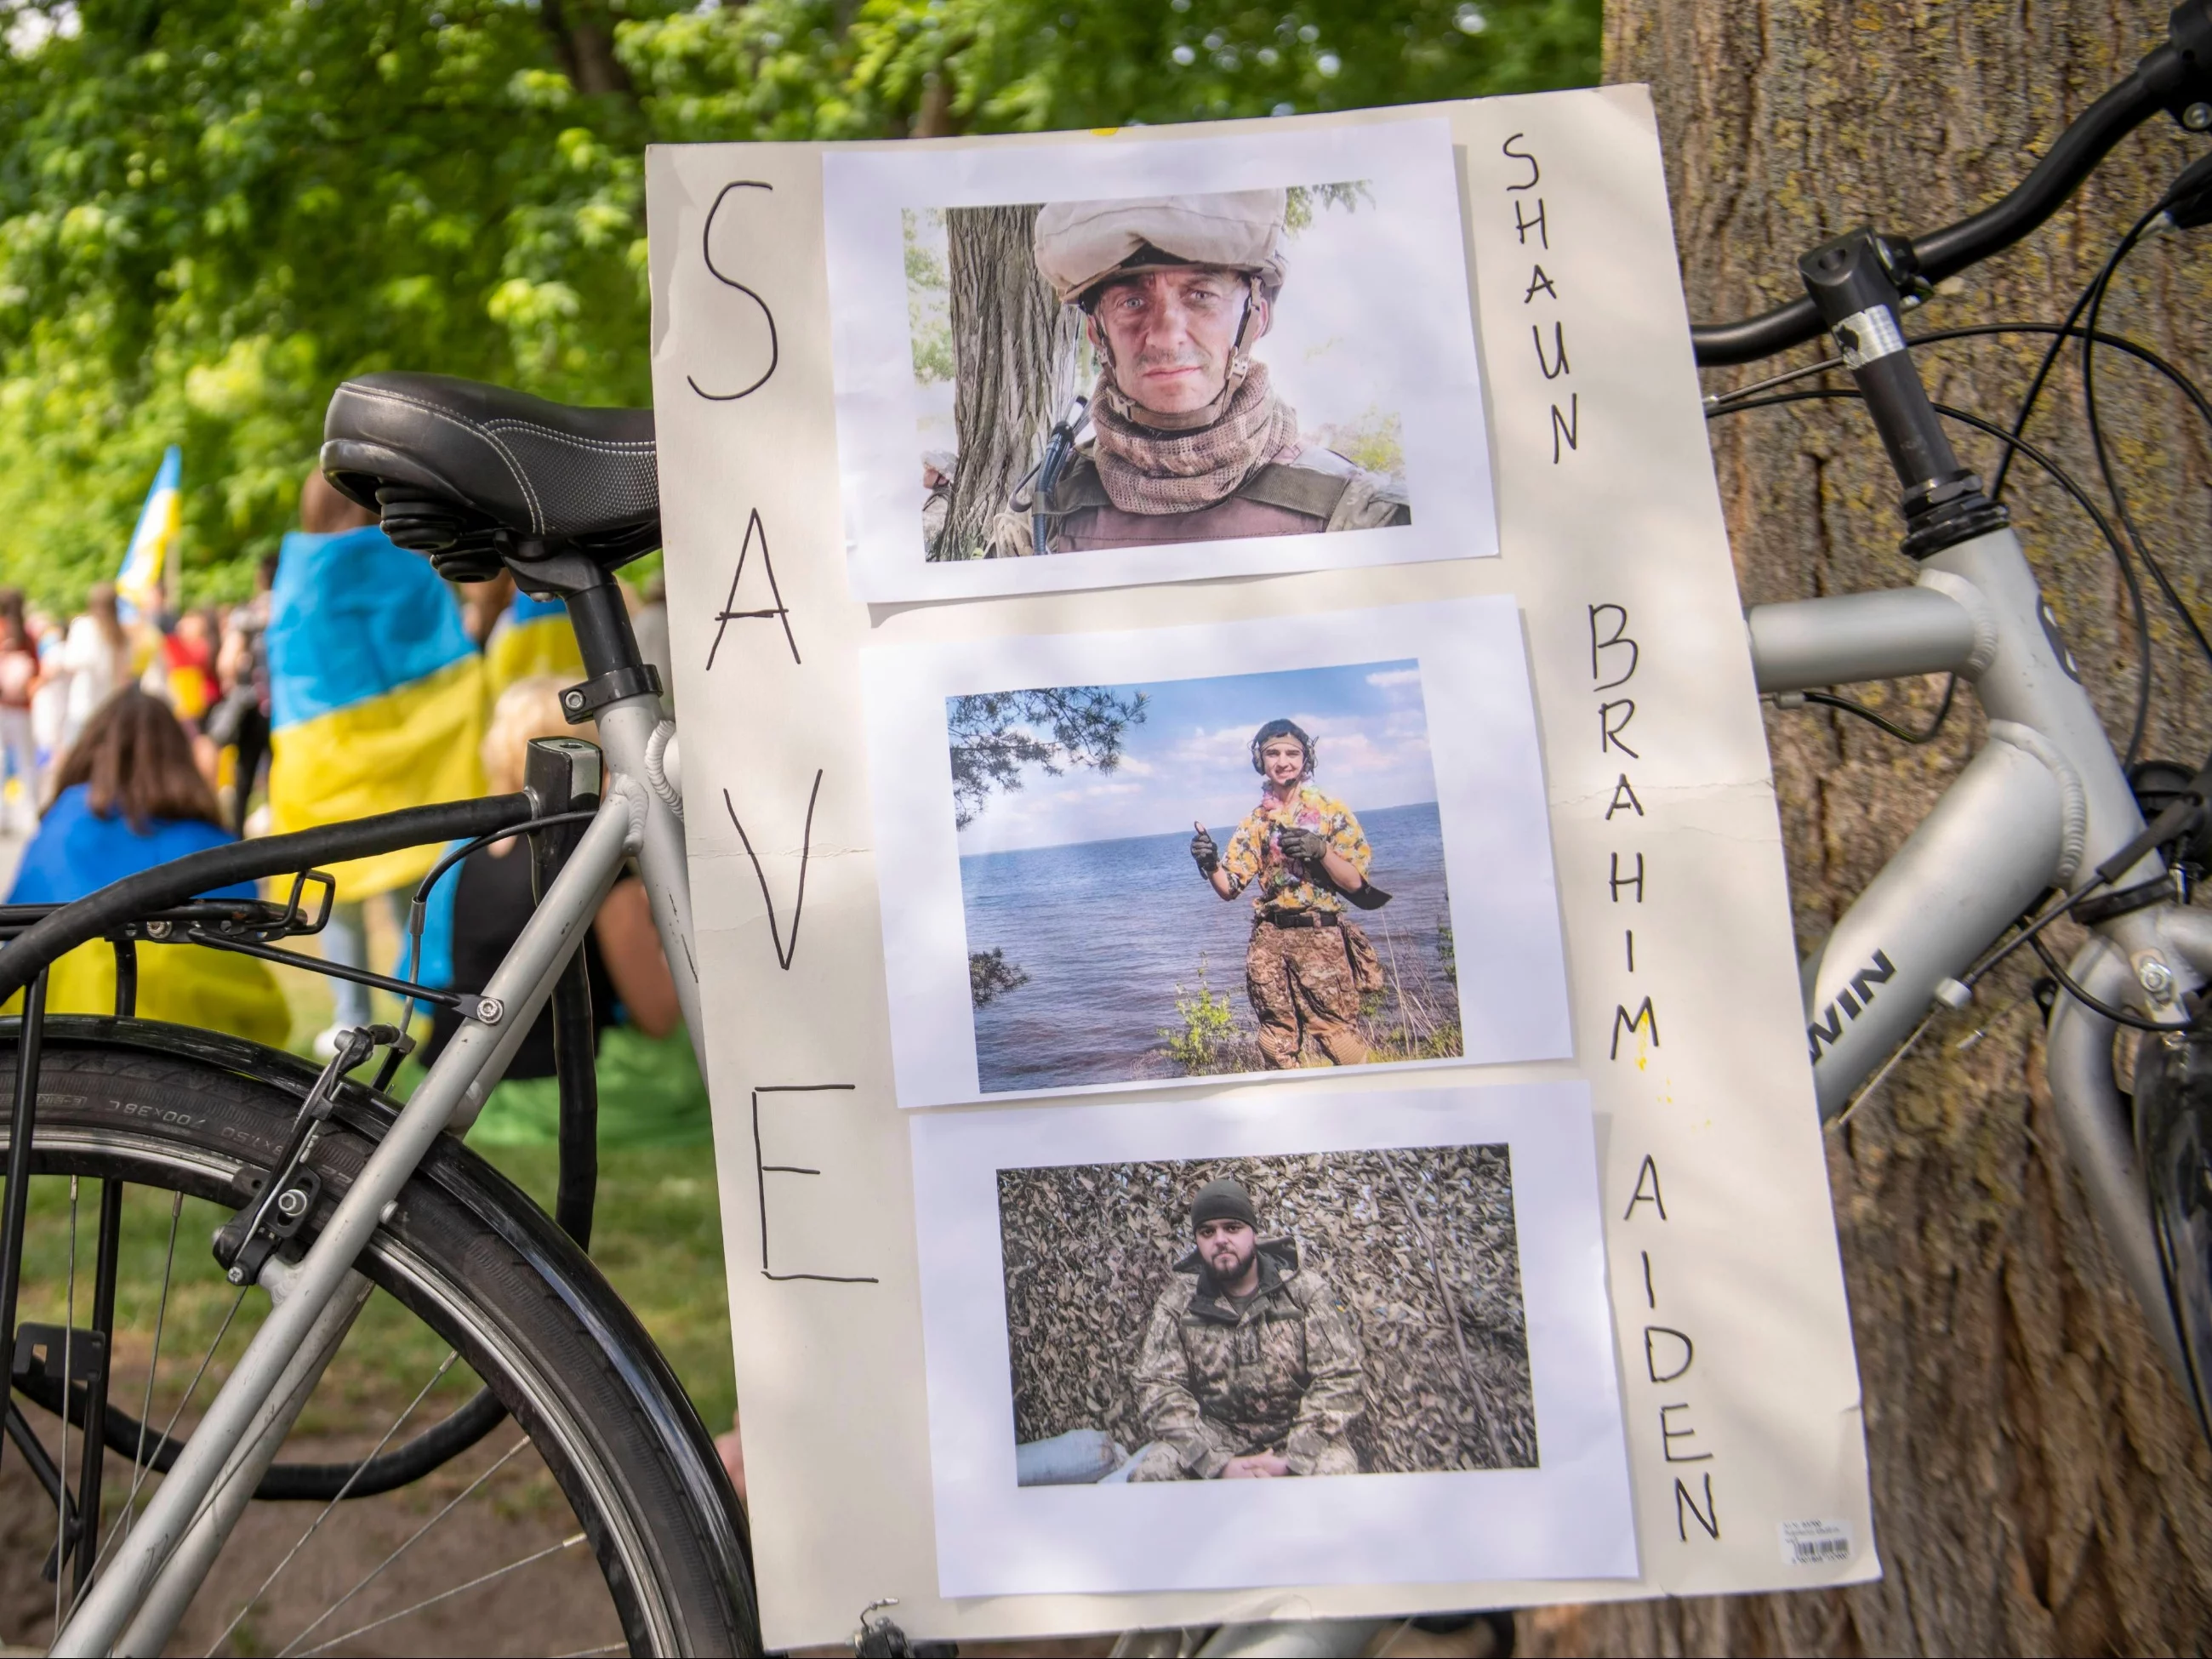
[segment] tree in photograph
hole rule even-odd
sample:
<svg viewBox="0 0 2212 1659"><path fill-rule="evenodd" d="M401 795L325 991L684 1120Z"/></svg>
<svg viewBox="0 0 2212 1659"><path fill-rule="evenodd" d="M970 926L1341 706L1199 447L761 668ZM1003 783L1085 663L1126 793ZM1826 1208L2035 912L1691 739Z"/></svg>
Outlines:
<svg viewBox="0 0 2212 1659"><path fill-rule="evenodd" d="M1048 775L1060 775L1071 767L1087 766L1106 774L1119 768L1125 733L1146 718L1146 697L1141 691L1121 695L1104 686L1082 686L967 695L949 699L949 727L957 825L965 827L979 816L994 793L1018 790L1024 769L1035 765Z"/></svg>
<svg viewBox="0 0 2212 1659"><path fill-rule="evenodd" d="M1060 306L1036 269L1031 241L1039 208L1031 204L948 210L945 215L958 458L945 523L928 556L933 559L975 557L987 538L990 525L1041 457L1047 435L1073 393L1080 320L1077 309Z"/></svg>
<svg viewBox="0 0 2212 1659"><path fill-rule="evenodd" d="M1030 975L1018 965L1006 962L1003 945L984 951L969 953L972 1006L981 1009L1005 994L1029 982Z"/></svg>
<svg viewBox="0 0 2212 1659"><path fill-rule="evenodd" d="M2203 1652L2212 1641L2212 1455L2107 1252L2065 1153L2045 1082L2032 963L1985 982L1975 1012L1936 1026L1826 1141L1864 1403L1882 1582L1842 1591L1625 1603L1525 1620L1523 1651L1706 1653ZM1858 224L1912 234L1963 218L2009 190L2068 123L2166 33L2165 7L2073 0L2030 7L1741 4L1735 0L1618 0L1606 9L1607 79L1652 86L1692 318L1733 319L1795 296L1799 254ZM1898 549L1897 483L1860 408L1819 405L1745 413L1711 426L1721 495L1747 602L1896 586L1913 579ZM1943 735L1911 756L1871 726L1831 713L1769 711L1766 719L1802 945L1808 949L1892 854L1984 738L1964 696ZM1916 333L1978 323L2060 319L2125 228L2203 149L2162 116L2120 144L2075 204L1913 315ZM2137 523L2201 617L2212 567L2202 529L2212 456L2193 411L2140 366L2112 352L2096 368L2100 412ZM2108 729L2127 741L2138 664L2125 590L2078 510L2023 464L2006 495ZM2212 270L2198 233L2150 237L2124 265L2100 321L2201 375ZM1914 352L1939 400L2008 422L2046 339L2033 337L1960 341ZM2212 741L2212 681L2170 613L2154 610L2156 688L2145 753L2197 762ZM2095 489L2076 353L2069 349L2026 435ZM1893 720L1923 726L1943 692L1939 677L1877 695ZM1706 377L1714 392L1817 360L1826 344ZM1954 425L1963 463L1991 477L1996 446Z"/></svg>

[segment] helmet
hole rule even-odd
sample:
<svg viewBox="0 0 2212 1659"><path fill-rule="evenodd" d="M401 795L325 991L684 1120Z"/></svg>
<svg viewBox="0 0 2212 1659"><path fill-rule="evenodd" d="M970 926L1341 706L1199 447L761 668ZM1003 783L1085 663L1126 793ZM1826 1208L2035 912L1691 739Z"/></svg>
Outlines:
<svg viewBox="0 0 2212 1659"><path fill-rule="evenodd" d="M1317 745L1316 740L1296 723L1287 719L1274 719L1262 725L1250 741L1249 752L1254 770L1265 775L1262 752L1267 744L1279 738L1287 737L1296 739L1304 750L1304 763L1300 775L1302 780L1310 779L1315 774L1317 760Z"/></svg>
<svg viewBox="0 0 2212 1659"><path fill-rule="evenodd" d="M1234 269L1255 278L1269 298L1280 288L1288 270L1284 244L1287 192L1276 189L1045 204L1038 213L1033 245L1036 267L1062 303L1089 304L1099 286L1121 273L1189 264Z"/></svg>

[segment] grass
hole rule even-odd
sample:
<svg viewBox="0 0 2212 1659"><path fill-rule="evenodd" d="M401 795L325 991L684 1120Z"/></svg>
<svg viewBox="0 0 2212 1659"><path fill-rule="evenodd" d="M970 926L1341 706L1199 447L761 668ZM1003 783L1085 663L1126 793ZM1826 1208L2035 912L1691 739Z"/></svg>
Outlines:
<svg viewBox="0 0 2212 1659"><path fill-rule="evenodd" d="M1455 987L1455 946L1449 921L1443 923L1432 948L1435 964L1412 951L1401 957L1396 937L1387 921L1370 919L1364 924L1379 954L1385 988L1364 995L1356 1024L1372 1063L1458 1058L1463 1052ZM1197 1076L1239 1074L1265 1068L1255 1026L1239 1016L1230 995L1211 989L1206 957L1201 953L1194 990L1176 984L1177 1026L1158 1030L1167 1075ZM1301 1065L1328 1065L1310 1039L1301 1052Z"/></svg>
<svg viewBox="0 0 2212 1659"><path fill-rule="evenodd" d="M664 1350L711 1431L727 1425L736 1404L718 1203L710 1161L692 1147L604 1150L592 1253L597 1264ZM447 1345L389 1297L373 1297L300 1424L302 1434L354 1435L412 1396L443 1358ZM238 1295L213 1261L209 1243L227 1213L212 1204L188 1199L179 1212L173 1277L164 1321L155 1424L165 1422ZM137 1186L127 1189L117 1297L117 1364L113 1400L135 1418L139 1413L170 1228L170 1196ZM21 1319L61 1325L68 1310L70 1181L45 1176L33 1182ZM238 1358L266 1310L266 1297L251 1290L183 1419L188 1425ZM541 1203L550 1205L556 1158L551 1148L492 1148L488 1158ZM76 1324L88 1325L98 1199L97 1183L84 1182L78 1200ZM466 1366L455 1366L433 1396L447 1410L477 1386Z"/></svg>

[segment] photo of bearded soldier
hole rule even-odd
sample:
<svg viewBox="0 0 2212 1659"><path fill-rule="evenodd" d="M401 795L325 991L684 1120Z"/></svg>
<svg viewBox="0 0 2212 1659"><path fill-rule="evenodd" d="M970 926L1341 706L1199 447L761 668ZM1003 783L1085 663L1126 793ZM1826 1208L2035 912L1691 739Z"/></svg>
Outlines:
<svg viewBox="0 0 2212 1659"><path fill-rule="evenodd" d="M1255 884L1254 921L1247 948L1246 987L1264 1064L1272 1070L1297 1066L1309 1036L1333 1064L1364 1064L1369 1050L1356 1025L1363 995L1383 987L1380 965L1372 944L1346 910L1379 908L1390 896L1367 879L1373 853L1358 819L1343 803L1311 786L1318 759L1315 740L1292 720L1278 718L1261 726L1249 744L1252 766L1265 780L1261 800L1241 822L1224 854L1200 823L1188 848L1200 874L1224 902Z"/></svg>
<svg viewBox="0 0 2212 1659"><path fill-rule="evenodd" d="M1195 1247L1175 1265L1174 1276L1151 1310L1133 1378L1139 1415L1152 1439L1116 1479L1134 1482L1358 1474L1358 1457L1346 1438L1347 1428L1362 1413L1364 1358L1354 1316L1345 1298L1316 1273L1300 1267L1296 1243L1288 1238L1260 1239L1255 1207L1243 1184L1225 1176L1206 1184L1194 1196L1190 1212Z"/></svg>
<svg viewBox="0 0 2212 1659"><path fill-rule="evenodd" d="M1412 522L1402 487L1331 450L1304 443L1297 414L1271 387L1267 367L1251 354L1267 332L1286 276L1285 190L1261 191L1046 204L1037 216L1033 241L1036 269L1063 305L1079 306L1101 370L1089 404L1090 442L1048 457L995 521L986 556L994 557L1376 528Z"/></svg>

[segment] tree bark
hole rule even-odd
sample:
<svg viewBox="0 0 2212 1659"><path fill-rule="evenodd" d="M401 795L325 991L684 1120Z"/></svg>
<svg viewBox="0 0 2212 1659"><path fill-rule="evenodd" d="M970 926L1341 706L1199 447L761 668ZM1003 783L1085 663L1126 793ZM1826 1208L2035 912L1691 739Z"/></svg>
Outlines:
<svg viewBox="0 0 2212 1659"><path fill-rule="evenodd" d="M577 91L590 97L620 92L635 100L635 88L627 70L616 56L611 15L594 0L540 0L540 18L563 70Z"/></svg>
<svg viewBox="0 0 2212 1659"><path fill-rule="evenodd" d="M994 517L1006 507L1015 488L1038 462L1048 431L1067 399L1079 321L1073 310L1060 307L1036 269L1031 242L1039 207L1033 205L948 210L946 216L951 323L956 372L955 421L960 451L945 525L931 557L969 557L980 551Z"/></svg>
<svg viewBox="0 0 2212 1659"><path fill-rule="evenodd" d="M1942 1021L1830 1143L1830 1172L1858 1345L1883 1582L1847 1591L1646 1603L1530 1615L1525 1626L1534 1651L1752 1653L2204 1651L2212 1631L2212 1458L2109 1258L2064 1159L2043 1076L2040 1021L2020 968L1966 1015ZM2165 34L2164 8L2096 1L1804 3L1804 0L1613 0L1606 11L1606 78L1653 84L1692 316L1721 321L1794 297L1798 254L1859 222L1909 234L1954 221L2009 189L2063 126ZM1905 584L1894 483L1860 409L1820 404L1734 416L1711 429L1719 481L1746 603ZM1916 750L1837 713L1769 710L1768 725L1802 949L1810 947L1903 840L1986 732L1964 694L1942 738ZM1908 331L2015 319L2058 320L2118 238L2197 150L2162 116L2121 145L2077 201L2024 245L1978 269L1908 321ZM2201 617L2212 560L2201 536L2209 467L2203 429L2166 389L2112 356L2096 368L2104 417L2138 522ZM2136 654L2114 562L2081 514L2024 466L2007 494L2019 529L2118 744L2131 725ZM2177 237L2157 237L2125 265L2104 322L2197 371L2212 270ZM1917 353L1936 398L2008 422L2043 342L2031 339L1932 347ZM2209 735L2205 668L2152 593L2157 689L2145 752L2198 763ZM2072 356L2027 433L2096 488ZM1917 727L1935 708L1942 681L1874 690L1867 698ZM1711 392L1814 360L1809 349L1771 363L1705 375ZM1990 476L1995 446L1954 430L1964 462Z"/></svg>

